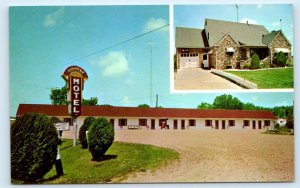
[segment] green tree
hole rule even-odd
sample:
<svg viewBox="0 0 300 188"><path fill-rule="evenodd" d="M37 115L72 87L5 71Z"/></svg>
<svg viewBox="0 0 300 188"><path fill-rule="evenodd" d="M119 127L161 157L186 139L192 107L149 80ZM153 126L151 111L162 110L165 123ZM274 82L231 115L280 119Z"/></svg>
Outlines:
<svg viewBox="0 0 300 188"><path fill-rule="evenodd" d="M259 57L256 53L252 56L251 61L251 69L259 69L260 67L260 61Z"/></svg>
<svg viewBox="0 0 300 188"><path fill-rule="evenodd" d="M233 95L222 94L224 95L217 96L214 101L213 104L213 108L216 109L228 109L241 110L243 108L243 104L238 98L231 96Z"/></svg>
<svg viewBox="0 0 300 188"><path fill-rule="evenodd" d="M97 118L91 117L87 117L84 121L82 126L80 127L79 134L79 139L83 149L86 149L88 146L88 144L86 136L86 131L88 131L90 127L96 119Z"/></svg>
<svg viewBox="0 0 300 188"><path fill-rule="evenodd" d="M50 94L50 99L52 103L52 104L57 105L66 105L70 102L67 101L67 89L65 85L64 87L60 88L52 88ZM89 99L82 99L82 105L98 105L98 98L96 97L92 97Z"/></svg>
<svg viewBox="0 0 300 188"><path fill-rule="evenodd" d="M213 109L213 105L205 102L200 102L202 103L198 105L197 108L200 109Z"/></svg>
<svg viewBox="0 0 300 188"><path fill-rule="evenodd" d="M98 98L96 97L92 97L89 99L82 99L82 105L97 105L98 103Z"/></svg>
<svg viewBox="0 0 300 188"><path fill-rule="evenodd" d="M280 51L277 55L275 61L277 65L281 67L285 67L286 65L287 59L284 53Z"/></svg>
<svg viewBox="0 0 300 188"><path fill-rule="evenodd" d="M51 91L50 95L50 99L52 102L52 104L57 105L66 105L68 104L67 97L67 89L65 86L61 88L52 88Z"/></svg>
<svg viewBox="0 0 300 188"><path fill-rule="evenodd" d="M149 108L151 107L147 104L140 104L136 107L145 108Z"/></svg>
<svg viewBox="0 0 300 188"><path fill-rule="evenodd" d="M287 120L286 127L290 129L294 129L294 109L292 105L291 107L288 111Z"/></svg>
<svg viewBox="0 0 300 188"><path fill-rule="evenodd" d="M174 54L174 61L173 59L174 63L174 71L177 70L177 54Z"/></svg>

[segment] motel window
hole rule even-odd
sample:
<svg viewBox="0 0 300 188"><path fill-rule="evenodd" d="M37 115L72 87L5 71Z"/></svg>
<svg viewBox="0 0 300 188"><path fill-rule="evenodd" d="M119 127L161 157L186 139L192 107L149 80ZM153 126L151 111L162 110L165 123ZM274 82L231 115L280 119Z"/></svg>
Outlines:
<svg viewBox="0 0 300 188"><path fill-rule="evenodd" d="M119 119L119 126L127 126L127 119Z"/></svg>
<svg viewBox="0 0 300 188"><path fill-rule="evenodd" d="M189 122L189 126L196 126L196 121L194 119L190 119Z"/></svg>
<svg viewBox="0 0 300 188"><path fill-rule="evenodd" d="M70 126L73 126L73 118L65 118L64 117L63 122L68 122Z"/></svg>
<svg viewBox="0 0 300 188"><path fill-rule="evenodd" d="M264 122L264 126L270 126L270 120L265 120Z"/></svg>
<svg viewBox="0 0 300 188"><path fill-rule="evenodd" d="M181 57L183 57L183 54L180 54Z"/></svg>
<svg viewBox="0 0 300 188"><path fill-rule="evenodd" d="M205 126L212 126L212 120L205 120Z"/></svg>
<svg viewBox="0 0 300 188"><path fill-rule="evenodd" d="M230 120L228 121L229 125L230 126L235 126L235 120Z"/></svg>
<svg viewBox="0 0 300 188"><path fill-rule="evenodd" d="M110 124L111 122L113 129L114 127L114 119L110 119Z"/></svg>
<svg viewBox="0 0 300 188"><path fill-rule="evenodd" d="M249 120L244 120L243 122L243 126L249 126L250 124Z"/></svg>
<svg viewBox="0 0 300 188"><path fill-rule="evenodd" d="M139 119L139 125L142 126L147 126L147 119Z"/></svg>

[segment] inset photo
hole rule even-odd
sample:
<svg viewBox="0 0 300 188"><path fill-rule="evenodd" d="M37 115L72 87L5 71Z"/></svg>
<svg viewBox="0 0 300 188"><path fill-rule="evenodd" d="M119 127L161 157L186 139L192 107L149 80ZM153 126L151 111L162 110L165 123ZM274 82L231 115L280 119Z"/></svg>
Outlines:
<svg viewBox="0 0 300 188"><path fill-rule="evenodd" d="M293 66L294 62L293 53L293 8L291 4L263 5L238 5L233 4L229 5L174 5L174 34L175 38L174 71L174 90L225 90L262 89L293 89L294 84L293 77Z"/></svg>

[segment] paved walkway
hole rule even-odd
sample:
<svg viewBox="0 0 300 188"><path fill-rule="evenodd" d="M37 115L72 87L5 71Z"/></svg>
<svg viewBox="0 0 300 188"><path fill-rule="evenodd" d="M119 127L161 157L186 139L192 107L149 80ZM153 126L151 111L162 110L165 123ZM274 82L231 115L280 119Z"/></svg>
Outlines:
<svg viewBox="0 0 300 188"><path fill-rule="evenodd" d="M216 75L212 74L210 70L206 70L199 68L192 68L190 69L181 69L177 70L177 73L174 82L174 89L177 90L212 90L231 89L243 89L243 88L223 78Z"/></svg>

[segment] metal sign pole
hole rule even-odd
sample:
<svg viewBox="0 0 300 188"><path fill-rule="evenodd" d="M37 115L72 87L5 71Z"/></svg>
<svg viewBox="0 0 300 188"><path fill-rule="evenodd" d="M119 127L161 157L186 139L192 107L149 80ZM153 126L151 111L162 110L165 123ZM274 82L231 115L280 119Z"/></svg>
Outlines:
<svg viewBox="0 0 300 188"><path fill-rule="evenodd" d="M73 121L74 125L73 123L74 129L74 135L73 146L76 146L77 132L77 117L74 117L74 123Z"/></svg>

